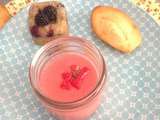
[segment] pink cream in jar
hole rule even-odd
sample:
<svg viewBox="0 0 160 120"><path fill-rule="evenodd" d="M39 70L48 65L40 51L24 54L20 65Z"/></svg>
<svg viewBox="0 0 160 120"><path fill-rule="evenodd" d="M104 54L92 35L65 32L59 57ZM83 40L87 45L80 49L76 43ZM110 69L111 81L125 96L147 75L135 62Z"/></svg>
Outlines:
<svg viewBox="0 0 160 120"><path fill-rule="evenodd" d="M100 103L102 89L104 88L106 73L106 69L104 60L101 54L97 48L92 44L88 41L82 38L77 37L73 37L67 36L69 37L62 37L57 39L50 42L44 46L37 52L32 61L30 68L30 82L34 92L39 99L42 103L47 109L49 111L58 119L63 120L86 120L91 114L95 112Z"/></svg>

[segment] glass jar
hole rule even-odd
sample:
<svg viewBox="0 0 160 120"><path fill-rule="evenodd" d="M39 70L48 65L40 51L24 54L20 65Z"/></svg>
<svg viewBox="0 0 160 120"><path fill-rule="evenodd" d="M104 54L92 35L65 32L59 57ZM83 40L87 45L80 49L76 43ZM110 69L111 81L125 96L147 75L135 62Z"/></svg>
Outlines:
<svg viewBox="0 0 160 120"><path fill-rule="evenodd" d="M62 37L52 41L43 46L36 54L33 59L30 66L29 72L30 82L34 92L41 102L47 109L49 111L57 118L61 120L86 120L91 114L95 112L100 103L102 88L103 90L106 79L106 69L105 62L103 57L99 51L93 44L86 40L82 38L77 37L65 36L67 37ZM42 94L37 84L39 79L40 73L42 69L45 62L55 55L60 54L65 52L77 52L82 54L88 57L94 64L95 65L98 72L98 79L95 88L85 96L82 98L78 100L71 102L63 102L55 101Z"/></svg>

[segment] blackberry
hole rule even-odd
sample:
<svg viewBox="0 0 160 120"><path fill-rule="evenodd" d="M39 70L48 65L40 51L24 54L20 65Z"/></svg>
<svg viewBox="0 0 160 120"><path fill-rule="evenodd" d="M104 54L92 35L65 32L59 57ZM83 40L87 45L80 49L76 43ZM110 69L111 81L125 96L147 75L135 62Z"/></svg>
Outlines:
<svg viewBox="0 0 160 120"><path fill-rule="evenodd" d="M38 26L34 26L30 28L30 29L32 36L37 37L41 36L39 34L39 30Z"/></svg>
<svg viewBox="0 0 160 120"><path fill-rule="evenodd" d="M48 6L43 9L43 14L45 14L48 18L50 22L56 23L57 19L57 11L55 7L51 6Z"/></svg>
<svg viewBox="0 0 160 120"><path fill-rule="evenodd" d="M54 35L54 31L53 30L49 30L48 34L47 32L47 37L52 37Z"/></svg>
<svg viewBox="0 0 160 120"><path fill-rule="evenodd" d="M49 20L47 16L46 16L40 9L38 13L35 17L35 21L36 25L40 26L44 26L48 24L49 24Z"/></svg>

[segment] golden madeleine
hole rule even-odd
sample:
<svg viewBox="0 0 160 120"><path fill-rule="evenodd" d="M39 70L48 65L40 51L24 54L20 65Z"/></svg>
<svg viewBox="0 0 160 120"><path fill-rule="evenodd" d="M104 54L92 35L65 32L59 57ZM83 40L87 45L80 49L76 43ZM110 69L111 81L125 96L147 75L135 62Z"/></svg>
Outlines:
<svg viewBox="0 0 160 120"><path fill-rule="evenodd" d="M105 6L98 6L94 8L91 15L91 25L93 30L99 38L110 45L114 48L123 52L127 53L131 52L140 45L141 41L141 34L139 29L136 25L135 23L127 14L116 8Z"/></svg>

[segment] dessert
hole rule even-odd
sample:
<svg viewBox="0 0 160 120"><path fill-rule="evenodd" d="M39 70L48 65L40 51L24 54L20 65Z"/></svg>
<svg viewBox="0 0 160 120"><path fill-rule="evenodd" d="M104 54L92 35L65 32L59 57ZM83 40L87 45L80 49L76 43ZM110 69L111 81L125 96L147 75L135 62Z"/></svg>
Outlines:
<svg viewBox="0 0 160 120"><path fill-rule="evenodd" d="M60 120L84 120L88 118L91 114L95 112L100 103L102 89L104 88L105 80L105 64L103 58L97 49L91 44L85 40L81 38L73 37L61 37L50 42L41 48L35 56L31 64L30 71L30 79L32 87L38 97L44 106L55 116Z"/></svg>
<svg viewBox="0 0 160 120"><path fill-rule="evenodd" d="M71 52L67 52L55 56L48 61L46 63L43 68L41 72L39 83L39 88L43 94L56 101L65 102L72 102L79 99L83 98L85 96L90 92L91 92L96 85L98 76L97 73L96 69L92 62L86 56L82 54ZM73 75L76 71L77 70L73 70L73 72L71 72L72 67L79 67L79 69L81 69L79 72L83 72L82 70L84 69L88 69L82 74L85 75L81 80L76 78L80 77L80 73L79 75L78 70L77 71L78 74L73 76ZM67 63L66 65L66 61L68 61Z"/></svg>
<svg viewBox="0 0 160 120"><path fill-rule="evenodd" d="M66 10L64 6L64 5L59 2L55 1L51 1L53 2L45 2L37 3L33 3L29 10L29 25L30 31L32 35L35 39L35 42L38 44L42 44L42 45L46 43L52 39L45 39L48 38L55 38L64 35L68 34L68 26L67 19Z"/></svg>
<svg viewBox="0 0 160 120"><path fill-rule="evenodd" d="M8 11L5 7L5 5L4 7L1 3L0 6L0 29L4 26L7 21L9 20L10 16Z"/></svg>
<svg viewBox="0 0 160 120"><path fill-rule="evenodd" d="M98 6L93 9L91 17L91 25L93 30L98 37L106 43L107 43L113 47L114 48L123 52L127 53L131 52L140 45L141 41L141 37L140 30L129 16L120 10L116 8L104 6Z"/></svg>

